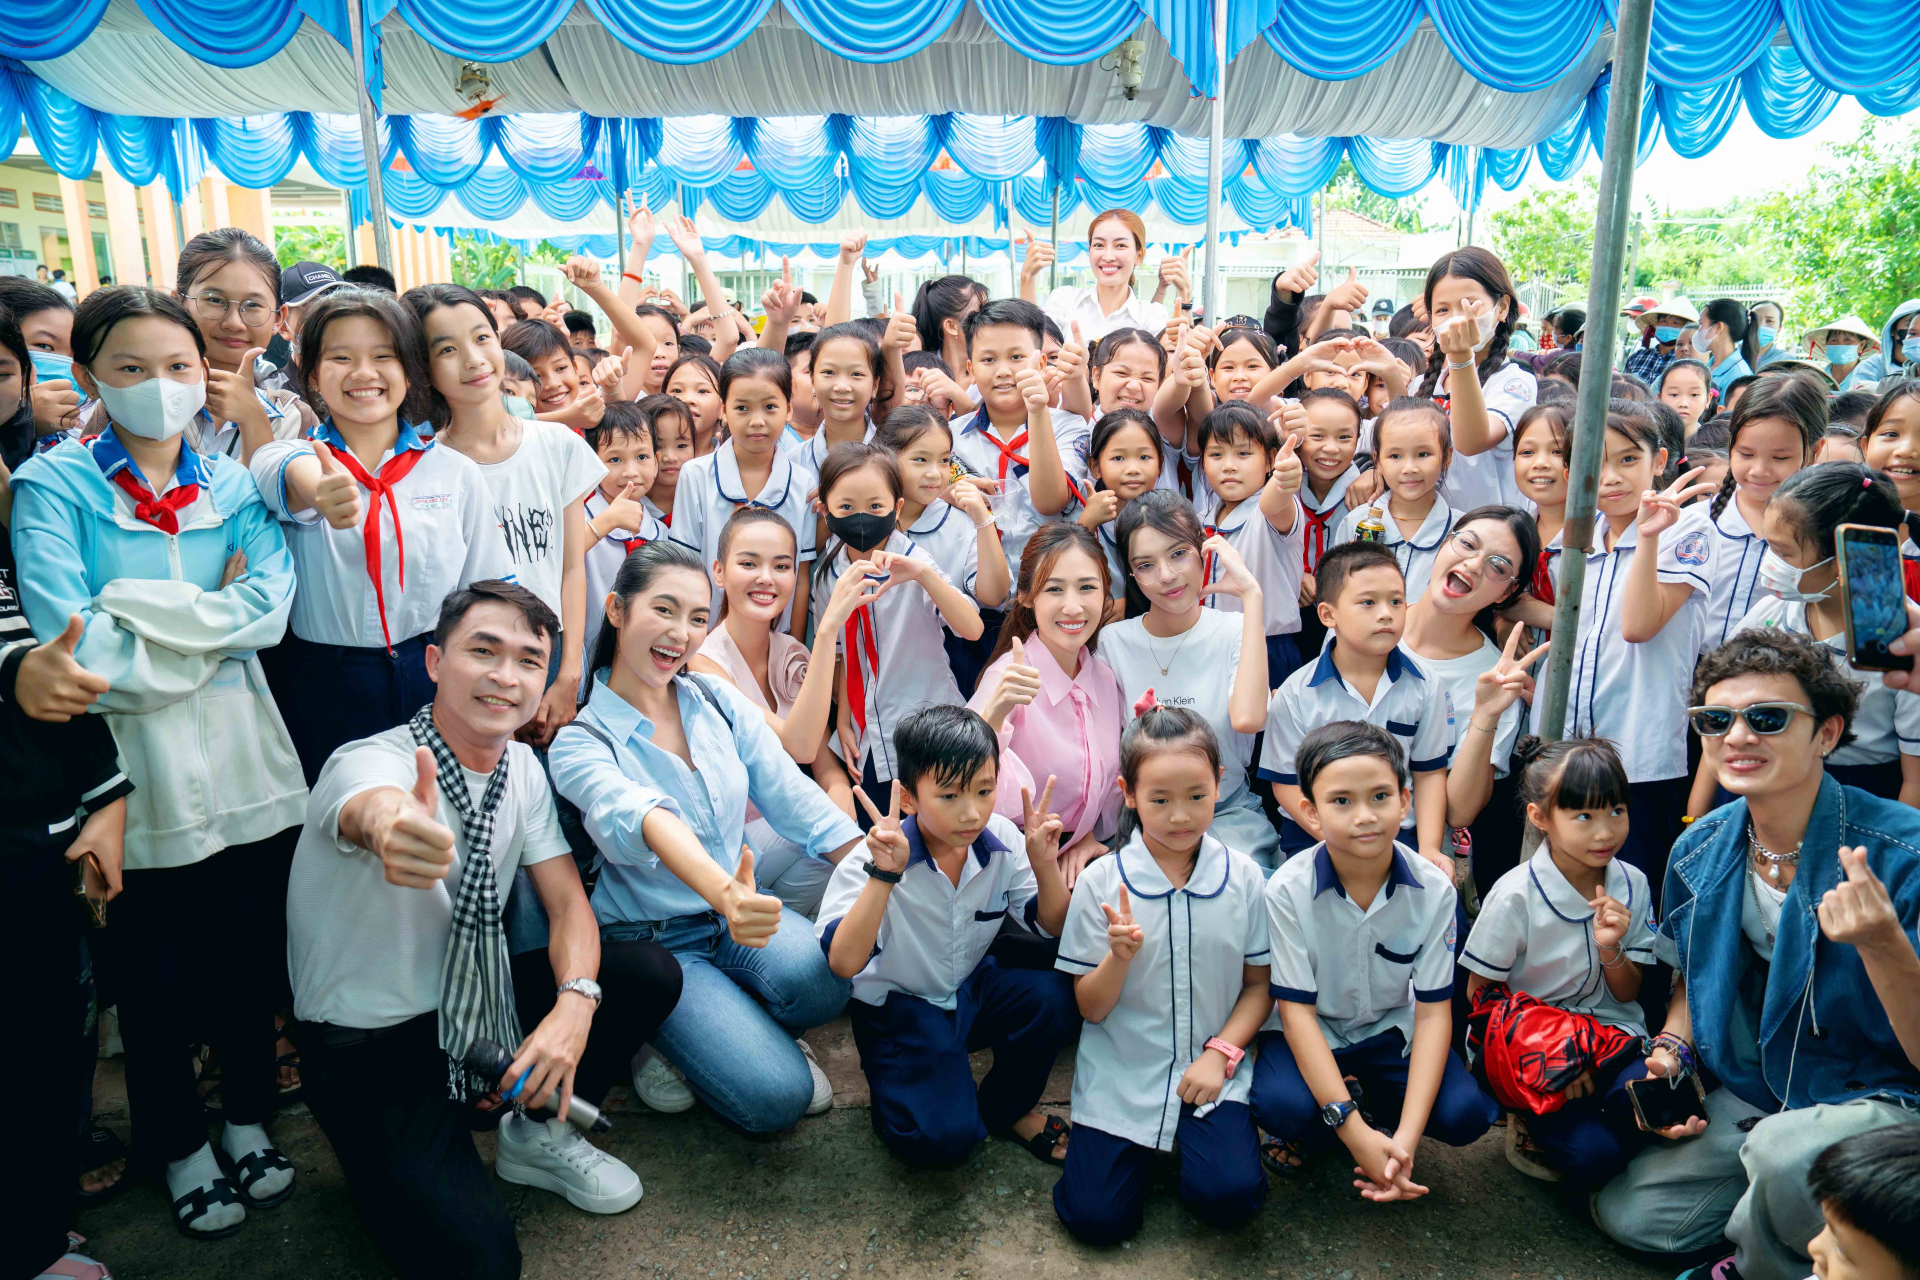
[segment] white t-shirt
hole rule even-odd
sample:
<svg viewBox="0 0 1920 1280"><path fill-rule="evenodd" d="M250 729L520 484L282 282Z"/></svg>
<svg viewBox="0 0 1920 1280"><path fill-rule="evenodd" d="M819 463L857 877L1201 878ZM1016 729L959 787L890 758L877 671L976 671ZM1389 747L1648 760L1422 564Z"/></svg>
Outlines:
<svg viewBox="0 0 1920 1280"><path fill-rule="evenodd" d="M1444 659L1416 653L1419 663L1445 686L1453 708L1453 730L1451 746L1456 749L1467 731L1474 707L1478 676L1497 666L1502 650L1482 634L1480 649L1461 657ZM1513 747L1518 738L1526 704L1518 700L1499 717L1490 750L1490 759L1497 777L1507 776Z"/></svg>
<svg viewBox="0 0 1920 1280"><path fill-rule="evenodd" d="M486 480L494 517L502 532L520 584L531 590L558 615L561 607L561 585L564 567L564 508L595 490L609 470L583 438L562 424L537 420L523 421L523 440L511 456L497 463L477 464Z"/></svg>
<svg viewBox="0 0 1920 1280"><path fill-rule="evenodd" d="M1253 757L1254 735L1235 732L1230 721L1230 698L1241 655L1242 615L1203 605L1198 622L1179 637L1150 637L1140 617L1104 626L1099 637L1099 656L1111 666L1120 682L1126 707L1131 708L1147 689L1153 689L1160 704L1192 711L1212 727L1220 746L1226 774L1221 783L1220 806L1226 807L1247 790L1245 772Z"/></svg>
<svg viewBox="0 0 1920 1280"><path fill-rule="evenodd" d="M455 833L454 865L444 881L427 891L387 883L382 861L374 854L339 838L339 812L352 797L383 786L411 790L417 777L411 728L404 724L374 736L344 745L327 761L310 793L306 822L297 842L288 888L288 959L298 1019L375 1030L436 1010L455 898L468 861L463 824L443 791L453 780L443 778L437 818ZM495 813L491 855L503 908L518 868L568 853L546 777L530 746L509 743L507 788ZM461 770L476 807L484 794L488 776Z"/></svg>

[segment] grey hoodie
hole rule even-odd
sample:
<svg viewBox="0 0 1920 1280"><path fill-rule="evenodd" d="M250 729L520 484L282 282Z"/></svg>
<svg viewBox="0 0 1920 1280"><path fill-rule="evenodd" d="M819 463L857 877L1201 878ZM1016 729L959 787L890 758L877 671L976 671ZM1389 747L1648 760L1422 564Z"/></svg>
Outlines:
<svg viewBox="0 0 1920 1280"><path fill-rule="evenodd" d="M1893 341L1892 330L1894 323L1902 317L1920 311L1920 298L1913 298L1898 304L1880 329L1880 350L1863 358L1841 389L1864 389L1869 385L1893 376L1913 376L1920 371L1909 367L1900 359L1898 344Z"/></svg>

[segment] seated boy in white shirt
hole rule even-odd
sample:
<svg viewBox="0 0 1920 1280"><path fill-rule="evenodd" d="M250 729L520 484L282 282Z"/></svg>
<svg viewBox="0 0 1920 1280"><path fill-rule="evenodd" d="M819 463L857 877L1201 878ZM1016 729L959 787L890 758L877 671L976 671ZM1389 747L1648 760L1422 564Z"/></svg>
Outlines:
<svg viewBox="0 0 1920 1280"><path fill-rule="evenodd" d="M1057 858L1062 822L1047 811L1053 780L1029 809L1026 836L1007 819L994 814L999 746L997 735L978 714L963 707L935 705L904 718L893 738L898 767L888 814L855 790L873 820L865 857L849 856L837 866L821 903L816 931L834 973L853 982L848 1012L872 1096L872 1123L882 1142L907 1164L930 1168L955 1167L988 1134L1008 1136L1051 1164L1064 1159L1065 1123L1034 1111L1059 1050L1077 1021L1070 984L1058 971L1003 969L986 953L1010 912L1054 937L1061 931L1069 899ZM976 1091L967 1054L991 1047L995 1064Z"/></svg>
<svg viewBox="0 0 1920 1280"><path fill-rule="evenodd" d="M1427 1191L1412 1180L1416 1146L1425 1132L1455 1147L1477 1140L1497 1117L1497 1109L1451 1049L1456 894L1447 874L1394 839L1411 796L1405 754L1392 734L1367 722L1337 720L1306 735L1295 762L1306 813L1326 838L1277 869L1266 886L1273 982L1281 1030L1261 1033L1252 1091L1253 1116L1272 1137L1263 1154L1270 1164L1297 1165L1310 1145L1338 1136L1362 1176L1364 1197L1378 1202L1415 1198ZM1379 1119L1396 1121L1391 1132L1376 1129L1360 1111L1344 1077L1356 1077Z"/></svg>

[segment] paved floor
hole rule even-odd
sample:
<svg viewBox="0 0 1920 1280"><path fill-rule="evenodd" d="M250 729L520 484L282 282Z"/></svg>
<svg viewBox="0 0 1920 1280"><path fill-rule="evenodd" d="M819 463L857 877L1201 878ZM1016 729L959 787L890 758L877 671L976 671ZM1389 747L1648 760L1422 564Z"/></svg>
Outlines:
<svg viewBox="0 0 1920 1280"><path fill-rule="evenodd" d="M582 1214L551 1194L499 1184L517 1219L527 1278L654 1277L837 1280L848 1277L1293 1277L1326 1280L1667 1280L1675 1271L1621 1255L1554 1188L1521 1178L1505 1164L1499 1130L1464 1151L1423 1144L1419 1172L1433 1193L1412 1205L1375 1206L1359 1200L1342 1165L1322 1158L1301 1177L1273 1184L1265 1213L1242 1232L1226 1236L1203 1227L1177 1206L1170 1178L1157 1185L1141 1235L1128 1247L1101 1251L1077 1245L1058 1226L1048 1194L1056 1172L1009 1144L990 1141L960 1171L911 1174L881 1149L869 1129L866 1090L844 1019L809 1035L836 1088L835 1110L773 1139L751 1140L699 1109L672 1118L647 1112L617 1090L609 1108L617 1127L599 1143L640 1171L647 1193L638 1207L614 1218ZM211 1243L188 1242L171 1228L159 1189L145 1185L80 1216L79 1228L121 1280L169 1277L328 1280L391 1275L359 1229L332 1151L303 1107L284 1112L272 1130L300 1171L300 1190L286 1206L254 1216L237 1236ZM125 1135L125 1104L118 1062L102 1063L98 1098L103 1119ZM1046 1099L1065 1114L1069 1056L1064 1056Z"/></svg>

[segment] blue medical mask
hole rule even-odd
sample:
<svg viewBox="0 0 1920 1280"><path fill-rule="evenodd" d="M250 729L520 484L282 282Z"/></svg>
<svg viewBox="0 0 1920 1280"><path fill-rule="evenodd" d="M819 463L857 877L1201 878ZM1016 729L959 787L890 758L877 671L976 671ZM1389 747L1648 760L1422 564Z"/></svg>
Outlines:
<svg viewBox="0 0 1920 1280"><path fill-rule="evenodd" d="M1779 331L1777 327L1758 326L1756 332L1757 340L1761 349L1765 349L1772 346L1776 339Z"/></svg>
<svg viewBox="0 0 1920 1280"><path fill-rule="evenodd" d="M1681 330L1679 326L1655 326L1654 335L1657 341L1662 344L1672 343L1677 340Z"/></svg>
<svg viewBox="0 0 1920 1280"><path fill-rule="evenodd" d="M1844 344L1828 343L1825 347L1825 354L1830 363L1837 365L1853 364L1857 359L1860 349L1859 344Z"/></svg>
<svg viewBox="0 0 1920 1280"><path fill-rule="evenodd" d="M70 383L80 399L82 405L88 402L89 396L73 375L71 358L54 352L31 349L30 354L36 382L63 381Z"/></svg>
<svg viewBox="0 0 1920 1280"><path fill-rule="evenodd" d="M1901 348L1901 354L1908 363L1920 362L1920 336L1909 336L1902 341Z"/></svg>
<svg viewBox="0 0 1920 1280"><path fill-rule="evenodd" d="M502 396L502 398L508 413L513 417L530 420L535 419L536 415L533 405L523 397L515 395Z"/></svg>

